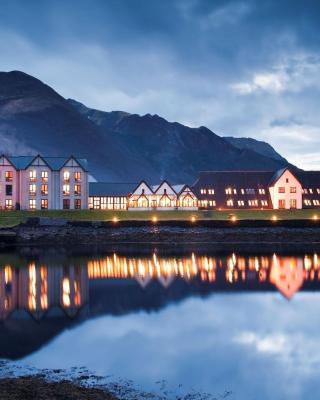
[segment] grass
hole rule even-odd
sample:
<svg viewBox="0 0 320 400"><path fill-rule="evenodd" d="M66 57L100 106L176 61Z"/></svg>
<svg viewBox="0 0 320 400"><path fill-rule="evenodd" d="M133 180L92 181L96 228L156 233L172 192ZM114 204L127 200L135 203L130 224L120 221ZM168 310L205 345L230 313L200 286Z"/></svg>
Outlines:
<svg viewBox="0 0 320 400"><path fill-rule="evenodd" d="M169 211L123 211L101 210L56 210L22 211L0 211L0 227L10 227L25 221L28 217L58 217L65 218L69 220L85 220L89 221L102 220L106 221L111 220L115 217L119 220L152 220L153 216L160 220L190 220L193 216L198 220L227 220L231 215L235 215L237 219L255 219L269 220L275 215L279 220L284 219L311 219L316 215L320 218L320 210L308 209L302 210L239 210L205 211L179 211L175 210Z"/></svg>

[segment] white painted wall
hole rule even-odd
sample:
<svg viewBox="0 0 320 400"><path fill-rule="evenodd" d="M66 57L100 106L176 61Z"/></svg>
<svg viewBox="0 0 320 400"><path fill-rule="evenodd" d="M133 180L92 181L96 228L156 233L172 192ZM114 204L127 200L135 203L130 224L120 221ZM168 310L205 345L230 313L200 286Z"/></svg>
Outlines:
<svg viewBox="0 0 320 400"><path fill-rule="evenodd" d="M285 200L285 209L290 209L290 200L295 199L297 203L297 209L302 209L302 187L299 181L295 177L289 170L285 170L285 171L273 186L269 188L272 203L274 209L279 209L279 200ZM279 187L285 187L285 193L279 193ZM296 187L296 193L290 193L290 187Z"/></svg>

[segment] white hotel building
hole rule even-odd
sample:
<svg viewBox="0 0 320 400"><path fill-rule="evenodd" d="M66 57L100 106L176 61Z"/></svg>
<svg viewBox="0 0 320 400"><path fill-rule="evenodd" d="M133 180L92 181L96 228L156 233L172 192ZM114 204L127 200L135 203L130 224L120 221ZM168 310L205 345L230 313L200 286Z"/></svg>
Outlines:
<svg viewBox="0 0 320 400"><path fill-rule="evenodd" d="M88 209L88 181L87 162L83 159L78 159L72 156L68 158L60 157L43 157L39 155L35 156L7 157L3 155L0 158L0 209L18 209L29 210L52 209Z"/></svg>

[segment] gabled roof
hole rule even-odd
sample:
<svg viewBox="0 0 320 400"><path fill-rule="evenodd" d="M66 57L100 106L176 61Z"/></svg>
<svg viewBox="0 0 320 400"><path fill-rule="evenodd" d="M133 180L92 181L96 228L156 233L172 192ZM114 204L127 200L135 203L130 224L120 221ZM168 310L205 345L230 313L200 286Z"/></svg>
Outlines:
<svg viewBox="0 0 320 400"><path fill-rule="evenodd" d="M81 167L85 171L87 171L87 160L74 157L73 156L69 157L44 157L40 155L35 156L18 156L6 157L13 165L16 169L21 170L27 169L38 156L47 164L50 169L58 171L72 158L77 162L78 162Z"/></svg>
<svg viewBox="0 0 320 400"><path fill-rule="evenodd" d="M98 182L93 182L89 183L89 196L127 196L131 193L132 193L137 184L135 183L118 183Z"/></svg>
<svg viewBox="0 0 320 400"><path fill-rule="evenodd" d="M145 180L143 180L139 182L135 187L132 192L134 192L138 189L141 184L145 184L153 194L154 192L154 191L152 187L150 186L149 185Z"/></svg>
<svg viewBox="0 0 320 400"><path fill-rule="evenodd" d="M156 193L157 193L160 188L165 184L166 184L172 189L175 194L177 194L177 193L174 188L167 180L163 180L159 185L155 186L152 187L152 188L155 194Z"/></svg>

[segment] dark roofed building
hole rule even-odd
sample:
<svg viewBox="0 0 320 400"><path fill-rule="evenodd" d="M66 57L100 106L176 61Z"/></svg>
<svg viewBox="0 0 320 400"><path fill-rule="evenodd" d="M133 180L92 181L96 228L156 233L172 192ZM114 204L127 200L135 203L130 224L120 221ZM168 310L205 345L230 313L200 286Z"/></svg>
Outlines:
<svg viewBox="0 0 320 400"><path fill-rule="evenodd" d="M193 186L193 190L199 201L199 208L204 209L252 209L293 208L301 208L301 185L295 176L287 169L282 169L277 171L207 171L201 172L198 179Z"/></svg>
<svg viewBox="0 0 320 400"><path fill-rule="evenodd" d="M303 171L301 170L296 172L296 174L302 185L303 191L302 198L303 204L303 208L314 208L320 206L320 171Z"/></svg>

